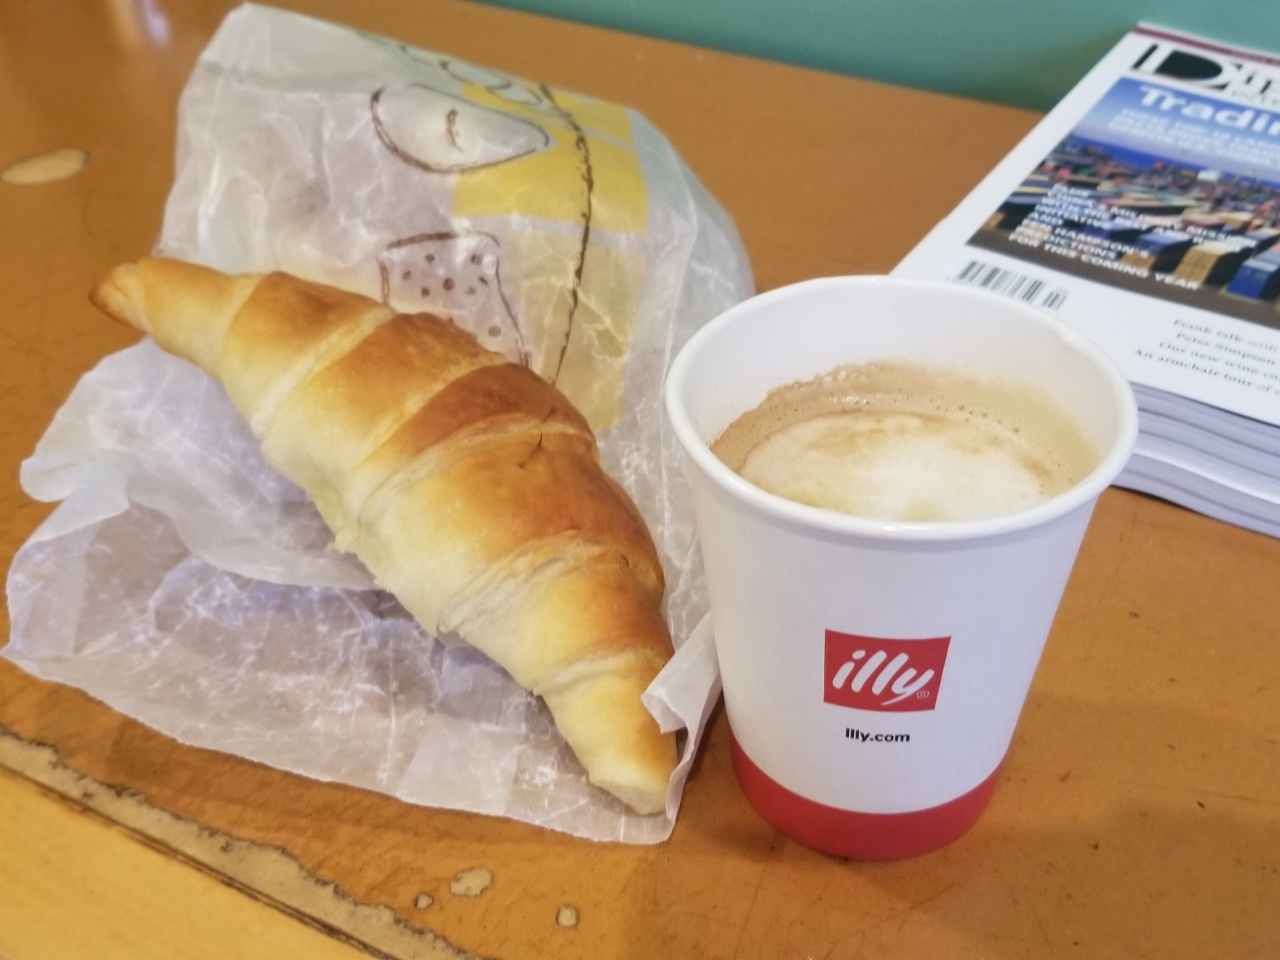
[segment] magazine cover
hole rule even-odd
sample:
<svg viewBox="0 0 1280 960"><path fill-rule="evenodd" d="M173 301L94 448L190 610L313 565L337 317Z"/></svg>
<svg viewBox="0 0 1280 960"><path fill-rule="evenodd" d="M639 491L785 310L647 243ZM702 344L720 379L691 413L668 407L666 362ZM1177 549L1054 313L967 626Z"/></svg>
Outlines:
<svg viewBox="0 0 1280 960"><path fill-rule="evenodd" d="M1123 39L893 272L977 284L1050 309L1108 349L1132 381L1270 424L1280 424L1280 56L1224 46L1142 23Z"/></svg>

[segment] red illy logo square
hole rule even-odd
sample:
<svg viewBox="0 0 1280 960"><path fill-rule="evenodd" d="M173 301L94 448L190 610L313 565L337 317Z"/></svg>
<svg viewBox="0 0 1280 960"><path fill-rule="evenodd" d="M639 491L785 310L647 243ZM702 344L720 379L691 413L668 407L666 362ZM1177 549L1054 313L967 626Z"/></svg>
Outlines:
<svg viewBox="0 0 1280 960"><path fill-rule="evenodd" d="M824 702L871 711L901 712L931 710L935 707L951 637L904 640L868 637L827 630L825 636Z"/></svg>

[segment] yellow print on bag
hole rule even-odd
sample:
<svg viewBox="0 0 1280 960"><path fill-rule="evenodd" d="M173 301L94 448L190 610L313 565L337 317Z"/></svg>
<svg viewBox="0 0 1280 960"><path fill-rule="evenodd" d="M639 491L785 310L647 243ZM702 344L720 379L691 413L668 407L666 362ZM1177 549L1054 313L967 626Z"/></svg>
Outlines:
<svg viewBox="0 0 1280 960"><path fill-rule="evenodd" d="M622 410L622 368L638 319L645 262L640 242L647 225L647 189L627 112L622 107L544 87L525 88L538 102L516 104L485 88L468 86L464 95L472 102L543 130L547 138L545 146L505 162L469 171L455 181L453 215L459 221L486 223L495 218L507 219L512 229L504 232L502 266L513 313L527 333L529 365L562 388L598 431L617 421Z"/></svg>
<svg viewBox="0 0 1280 960"><path fill-rule="evenodd" d="M628 112L621 107L545 86L533 85L442 59L433 65L461 83L450 92L436 80L389 84L370 98L374 127L383 145L401 160L451 189L449 223L389 243L379 256L383 301L437 311L472 331L483 345L529 366L561 388L599 431L621 416L623 364L638 322L645 268L644 246L649 196Z"/></svg>

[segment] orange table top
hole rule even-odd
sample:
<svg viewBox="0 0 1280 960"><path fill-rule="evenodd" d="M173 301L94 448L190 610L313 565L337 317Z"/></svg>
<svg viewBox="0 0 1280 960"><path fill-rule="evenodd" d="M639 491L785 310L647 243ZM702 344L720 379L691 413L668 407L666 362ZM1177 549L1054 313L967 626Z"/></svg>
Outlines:
<svg viewBox="0 0 1280 960"><path fill-rule="evenodd" d="M756 816L735 786L723 715L714 716L671 840L656 846L597 844L498 819L427 809L178 744L65 687L38 681L0 659L0 955L22 960L39 956L256 955L659 957L1273 957L1280 953L1280 543L1134 493L1110 489L1100 500L990 809L970 833L943 851L903 863L866 864L823 857L779 835ZM739 224L761 290L821 274L887 272L1037 120L1031 113L864 82L452 0L313 2L281 4L638 109L663 132ZM198 53L230 4L219 0L95 3L69 16L57 4L0 2L0 165L26 173L0 183L0 283L3 557L10 558L52 508L25 497L17 471L79 376L136 336L97 315L85 293L112 264L144 254L155 240L172 175L176 98Z"/></svg>

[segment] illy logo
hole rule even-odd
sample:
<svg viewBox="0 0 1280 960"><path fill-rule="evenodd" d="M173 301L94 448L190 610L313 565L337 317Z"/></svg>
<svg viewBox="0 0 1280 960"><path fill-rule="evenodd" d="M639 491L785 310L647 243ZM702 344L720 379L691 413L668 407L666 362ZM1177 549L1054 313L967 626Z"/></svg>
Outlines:
<svg viewBox="0 0 1280 960"><path fill-rule="evenodd" d="M828 630L825 636L824 702L866 710L897 712L931 710L935 707L950 640L946 637L905 640L867 637Z"/></svg>

